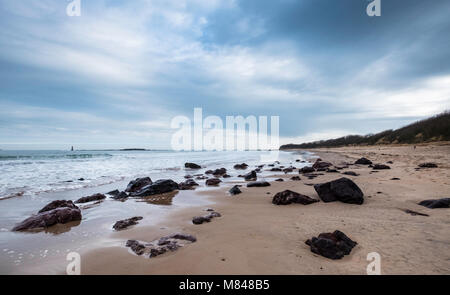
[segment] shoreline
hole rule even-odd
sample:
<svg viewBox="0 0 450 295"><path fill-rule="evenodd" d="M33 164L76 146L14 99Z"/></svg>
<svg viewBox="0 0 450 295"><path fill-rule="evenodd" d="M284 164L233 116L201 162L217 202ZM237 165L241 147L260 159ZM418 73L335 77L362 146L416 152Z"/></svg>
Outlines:
<svg viewBox="0 0 450 295"><path fill-rule="evenodd" d="M145 211L147 207L133 201L119 211L108 211L109 201L102 205L105 211L99 210L86 215L86 223L76 227L71 231L91 230L100 231L101 235L87 241L87 247L80 249L81 259L81 274L189 274L292 274L366 274L367 253L378 252L382 258L382 274L450 274L450 212L445 209L429 209L416 204L422 200L447 197L450 190L450 145L428 145L417 147L414 151L412 146L359 147L331 149L308 149L308 154L312 162L318 157L337 166L345 162L352 162L361 157L367 157L377 163L392 161L391 170L385 170L375 173L366 166L352 165L342 171L356 171L360 176L351 176L334 173L326 173L314 179L307 179L295 169L293 173L271 172L265 171L262 178L271 182L271 187L247 188L243 179L224 182L218 187L200 187L193 191L180 191L174 199L175 204L186 204L190 206L163 207L164 217L159 219L148 211L140 223L122 231L111 231L112 223L96 228L96 214L109 213L114 221L135 216L129 209L135 207ZM298 204L278 206L272 204L272 199L275 194L287 189L319 199L312 185L337 179L341 177L352 179L363 190L365 202L360 206L337 202L329 203L320 202L305 206ZM323 232L332 232L340 229L358 244L349 255L340 260L331 260L312 253L304 241ZM128 239L148 242L179 232L195 235L198 242L186 245L175 251L151 258L136 255L124 245ZM7 273L32 274L42 273L65 274L66 252L40 263L28 264ZM223 216L201 225L193 225L192 217L206 215L205 208L212 208ZM431 161L440 164L438 169L414 170L419 163ZM231 196L227 193L233 184L244 184L241 195ZM59 241L57 236L31 236L34 241ZM427 217L406 214L403 209L431 215ZM301 181L292 181L291 176L301 176ZM276 182L275 178L283 178L284 182ZM291 165L299 167L294 159ZM395 182L394 177L401 178ZM120 216L113 215L120 212Z"/></svg>
<svg viewBox="0 0 450 295"><path fill-rule="evenodd" d="M194 225L190 222L192 217L203 214L204 207L189 208L172 215L170 220L160 231L138 226L123 232L123 243L128 239L151 241L164 235L179 231L195 235L198 241L174 252L150 259L130 254L124 246L109 247L95 250L82 257L82 274L303 274L366 274L367 253L378 252L382 259L382 274L450 274L450 268L450 212L445 209L430 209L417 205L419 201L432 198L446 197L450 190L449 163L450 147L430 145L416 149L416 155L411 155L409 147L359 148L342 148L335 151L310 149L325 161L338 162L367 155L377 162L393 161L392 169L375 173L366 167L353 167L345 170L357 170L359 177L345 176L355 181L365 194L365 202L362 206L339 203L317 203L306 206L298 204L279 206L271 204L272 197L277 192L288 189L317 198L313 187L305 184L318 183L336 179L342 176L328 173L313 180L303 179L299 181L271 182L271 186L266 188L242 188L243 194L231 197L226 194L227 188L223 187L211 192L198 192L212 197L217 202L212 207L223 216L203 225ZM322 232L331 232L337 229L341 230L358 243L349 256L335 261L313 254L304 241ZM424 171L415 171L417 162L437 159L441 168ZM428 214L430 217L412 216L400 210L408 209ZM281 178L288 178L298 173L291 173ZM390 180L394 177L400 177L399 181Z"/></svg>

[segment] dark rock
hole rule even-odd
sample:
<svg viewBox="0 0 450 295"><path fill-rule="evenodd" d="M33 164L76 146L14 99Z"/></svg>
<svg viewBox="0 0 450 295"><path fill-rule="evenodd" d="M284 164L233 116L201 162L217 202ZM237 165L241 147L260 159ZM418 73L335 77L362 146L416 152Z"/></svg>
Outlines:
<svg viewBox="0 0 450 295"><path fill-rule="evenodd" d="M393 164L393 161L388 161L387 164Z"/></svg>
<svg viewBox="0 0 450 295"><path fill-rule="evenodd" d="M197 164L193 163L185 163L185 168L194 169L201 169L201 166Z"/></svg>
<svg viewBox="0 0 450 295"><path fill-rule="evenodd" d="M212 170L208 170L204 172L206 173L204 174L211 175L215 172Z"/></svg>
<svg viewBox="0 0 450 295"><path fill-rule="evenodd" d="M57 201L53 201L40 210L38 213L42 213L45 212L50 211L57 208L66 208L79 209L72 201L68 200L55 200Z"/></svg>
<svg viewBox="0 0 450 295"><path fill-rule="evenodd" d="M138 221L143 219L144 218L139 216L137 217L133 217L128 219L117 221L113 226L114 229L117 230L121 230L125 229L130 226L138 224Z"/></svg>
<svg viewBox="0 0 450 295"><path fill-rule="evenodd" d="M392 169L389 166L382 164L375 164L373 167L374 170L381 170Z"/></svg>
<svg viewBox="0 0 450 295"><path fill-rule="evenodd" d="M411 214L413 216L423 216L427 217L430 215L422 213L421 213L407 209L402 211L406 212L404 213Z"/></svg>
<svg viewBox="0 0 450 295"><path fill-rule="evenodd" d="M300 169L299 168L299 173L304 173L302 174L314 172L315 170L315 169L309 166L305 166L307 167L304 167Z"/></svg>
<svg viewBox="0 0 450 295"><path fill-rule="evenodd" d="M194 177L191 175L185 175L184 178L187 179L191 179Z"/></svg>
<svg viewBox="0 0 450 295"><path fill-rule="evenodd" d="M48 211L43 212L32 216L26 219L17 225L11 230L16 231L22 231L39 228L47 228L56 224L63 224L74 221L78 221L82 219L81 211L77 207L77 209L65 207L61 207L63 208L58 208Z"/></svg>
<svg viewBox="0 0 450 295"><path fill-rule="evenodd" d="M230 194L232 195L236 195L242 193L242 192L239 187L240 186L236 185L232 187L229 191Z"/></svg>
<svg viewBox="0 0 450 295"><path fill-rule="evenodd" d="M218 178L213 178L206 180L206 185L209 186L215 186L219 185L222 181Z"/></svg>
<svg viewBox="0 0 450 295"><path fill-rule="evenodd" d="M144 254L146 247L145 245L135 240L128 240L126 243L126 247L130 247L133 252L139 256Z"/></svg>
<svg viewBox="0 0 450 295"><path fill-rule="evenodd" d="M424 206L431 209L440 208L450 208L450 198L444 198L440 199L436 199L426 200L420 202L419 205Z"/></svg>
<svg viewBox="0 0 450 295"><path fill-rule="evenodd" d="M83 197L74 202L76 203L86 203L88 202L102 200L106 198L107 197L103 194L98 193L90 196L84 197Z"/></svg>
<svg viewBox="0 0 450 295"><path fill-rule="evenodd" d="M280 178L279 178L274 181L280 182L284 182L284 179Z"/></svg>
<svg viewBox="0 0 450 295"><path fill-rule="evenodd" d="M179 190L191 190L195 189L195 186L199 186L198 182L197 184L193 179L187 179L186 181L179 183Z"/></svg>
<svg viewBox="0 0 450 295"><path fill-rule="evenodd" d="M270 171L275 172L280 172L283 170L280 168L273 168L271 169L270 170Z"/></svg>
<svg viewBox="0 0 450 295"><path fill-rule="evenodd" d="M265 187L270 186L270 183L266 181L254 181L256 182L251 182L247 184L247 187Z"/></svg>
<svg viewBox="0 0 450 295"><path fill-rule="evenodd" d="M283 171L285 174L290 173L294 171L294 169L297 169L294 167L289 167L284 169L283 170Z"/></svg>
<svg viewBox="0 0 450 295"><path fill-rule="evenodd" d="M225 174L221 176L224 178L230 178L231 176L232 175Z"/></svg>
<svg viewBox="0 0 450 295"><path fill-rule="evenodd" d="M321 161L321 159L317 159L315 163L313 164L312 168L317 169L323 168L327 168L333 165L332 163Z"/></svg>
<svg viewBox="0 0 450 295"><path fill-rule="evenodd" d="M400 178L394 177L395 178L391 178L391 180L400 180Z"/></svg>
<svg viewBox="0 0 450 295"><path fill-rule="evenodd" d="M325 171L328 173L341 173L336 169L331 169L329 168Z"/></svg>
<svg viewBox="0 0 450 295"><path fill-rule="evenodd" d="M160 255L170 251L175 251L184 245L183 241L191 243L196 242L197 239L194 236L186 234L178 233L169 236L163 237L153 242L144 244L138 241L134 240L127 240L126 246L131 248L132 251L138 255L146 255L149 259Z"/></svg>
<svg viewBox="0 0 450 295"><path fill-rule="evenodd" d="M112 199L117 200L124 200L128 198L129 197L127 193L123 192L120 192L116 195L111 197Z"/></svg>
<svg viewBox="0 0 450 295"><path fill-rule="evenodd" d="M434 163L428 162L429 163L425 163L419 164L420 169L421 168L437 168L438 166L438 165Z"/></svg>
<svg viewBox="0 0 450 295"><path fill-rule="evenodd" d="M221 214L217 212L211 212L210 214L203 216L198 216L193 218L192 220L193 224L199 225L204 223L205 222L210 222L213 218L220 217L221 217Z"/></svg>
<svg viewBox="0 0 450 295"><path fill-rule="evenodd" d="M351 171L346 171L344 172L343 173L343 174L353 176L358 176L360 175L355 172Z"/></svg>
<svg viewBox="0 0 450 295"><path fill-rule="evenodd" d="M213 175L217 177L217 176L221 176L226 174L227 170L224 168L219 168L221 169L216 169L213 173Z"/></svg>
<svg viewBox="0 0 450 295"><path fill-rule="evenodd" d="M153 195L166 193L171 192L178 189L179 188L177 183L172 180L168 179L169 180L163 179L162 179L143 187L138 191L131 194L131 196L136 197L144 197Z"/></svg>
<svg viewBox="0 0 450 295"><path fill-rule="evenodd" d="M78 181L85 181L85 179L83 178L79 178Z"/></svg>
<svg viewBox="0 0 450 295"><path fill-rule="evenodd" d="M145 178L138 178L130 182L127 187L125 191L126 192L132 193L136 192L140 190L145 186L152 184L152 180L148 177L143 177Z"/></svg>
<svg viewBox="0 0 450 295"><path fill-rule="evenodd" d="M120 192L120 191L116 189L116 190L111 191L106 194L113 196L117 196Z"/></svg>
<svg viewBox="0 0 450 295"><path fill-rule="evenodd" d="M164 238L168 239L166 238L170 239L185 240L193 243L197 241L196 237L192 235L180 233L176 233L176 234L171 235L167 237ZM160 240L161 242L161 239Z"/></svg>
<svg viewBox="0 0 450 295"><path fill-rule="evenodd" d="M349 255L351 251L357 244L357 243L349 238L343 233L337 230L333 233L322 233L318 236L306 241L305 243L310 246L312 252L327 258L332 259L340 259L344 257L344 255Z"/></svg>
<svg viewBox="0 0 450 295"><path fill-rule="evenodd" d="M314 185L314 188L318 194L322 201L327 202L340 201L345 203L356 204L362 205L364 201L363 193L357 185L351 180L347 178L341 178L336 180L322 184L318 184Z"/></svg>
<svg viewBox="0 0 450 295"><path fill-rule="evenodd" d="M234 169L239 170L243 170L247 169L248 165L245 163L241 163L243 164L238 164L234 165Z"/></svg>
<svg viewBox="0 0 450 295"><path fill-rule="evenodd" d="M286 205L294 203L298 203L300 204L307 205L318 202L320 201L311 198L305 195L300 194L289 190L285 190L285 191L277 193L273 198L272 203L276 205Z"/></svg>
<svg viewBox="0 0 450 295"><path fill-rule="evenodd" d="M257 178L256 170L255 172L254 170L244 175L244 179L247 181L255 181Z"/></svg>
<svg viewBox="0 0 450 295"><path fill-rule="evenodd" d="M373 162L368 159L363 157L361 158L356 161L355 160L355 164L368 165L373 164L371 163Z"/></svg>
<svg viewBox="0 0 450 295"><path fill-rule="evenodd" d="M299 181L302 179L298 176L294 176L290 178L292 179L291 180L295 181Z"/></svg>

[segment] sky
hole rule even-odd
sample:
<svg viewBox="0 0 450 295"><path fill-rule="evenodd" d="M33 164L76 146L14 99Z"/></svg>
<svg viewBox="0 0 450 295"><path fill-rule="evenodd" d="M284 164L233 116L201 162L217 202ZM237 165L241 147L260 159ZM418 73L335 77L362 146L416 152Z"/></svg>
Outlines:
<svg viewBox="0 0 450 295"><path fill-rule="evenodd" d="M194 107L203 108L203 116L280 116L280 143L296 143L337 137L349 134L367 134L400 127L450 108L450 0L381 0L381 17L370 17L365 13L369 0L286 0L274 1L252 0L141 0L129 1L111 0L81 1L81 16L67 16L66 11L69 0L0 0L0 149L66 149L73 145L78 149L136 147L162 149L170 148L170 140L175 131L169 124L175 116L193 117Z"/></svg>

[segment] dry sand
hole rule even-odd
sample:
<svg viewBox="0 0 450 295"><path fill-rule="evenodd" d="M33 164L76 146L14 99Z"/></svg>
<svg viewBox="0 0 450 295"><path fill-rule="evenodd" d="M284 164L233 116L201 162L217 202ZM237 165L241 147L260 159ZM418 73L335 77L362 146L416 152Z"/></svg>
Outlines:
<svg viewBox="0 0 450 295"><path fill-rule="evenodd" d="M113 243L82 256L82 274L366 274L367 253L378 252L381 256L381 274L450 274L450 209L428 209L417 204L420 200L450 197L450 145L444 145L402 146L362 147L312 150L324 160L338 165L342 162L352 162L363 155L376 163L392 162L391 169L374 173L366 166L352 166L342 171L355 171L361 176L345 176L355 181L365 194L365 202L362 206L339 203L317 203L306 206L296 204L285 206L277 206L270 203L274 194L287 189L318 198L312 186L306 184L319 183L340 178L341 174L329 173L312 180L302 177L302 181L293 181L289 179L294 173L283 176L286 182L274 182L267 188L242 188L243 193L237 196L229 196L225 187L212 191L199 193L199 197L207 197L217 202L212 207L223 215L206 224L194 225L190 222L192 217L205 214L204 207L187 209L172 216L170 222L152 227L136 226L128 230L113 234ZM195 235L198 241L174 252L150 259L133 255L124 246L127 239L137 239L149 242L172 232L183 232ZM337 229L341 230L358 243L350 255L340 260L332 260L313 254L304 241L323 232L331 232ZM440 168L415 170L420 162L437 162ZM402 211L404 208L431 215L429 216L413 216ZM396 176L401 180L390 180Z"/></svg>

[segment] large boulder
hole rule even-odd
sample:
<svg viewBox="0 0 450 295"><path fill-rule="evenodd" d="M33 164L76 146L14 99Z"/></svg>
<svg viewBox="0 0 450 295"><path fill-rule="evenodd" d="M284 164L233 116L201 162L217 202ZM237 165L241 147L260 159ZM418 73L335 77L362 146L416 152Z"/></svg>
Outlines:
<svg viewBox="0 0 450 295"><path fill-rule="evenodd" d="M45 212L50 211L57 208L65 208L80 209L70 200L56 200L54 201L53 201L40 210L38 213L41 213Z"/></svg>
<svg viewBox="0 0 450 295"><path fill-rule="evenodd" d="M256 170L255 172L254 170L244 175L244 179L247 181L255 181L257 179L257 175Z"/></svg>
<svg viewBox="0 0 450 295"><path fill-rule="evenodd" d="M194 169L201 169L201 166L200 165L193 163L188 163L190 162L186 163L185 164L185 168Z"/></svg>
<svg viewBox="0 0 450 295"><path fill-rule="evenodd" d="M131 194L131 196L136 197L143 197L160 194L171 192L178 189L179 187L177 183L172 180L168 179L162 179L145 186L138 191Z"/></svg>
<svg viewBox="0 0 450 295"><path fill-rule="evenodd" d="M318 194L322 201L327 202L340 201L345 203L356 204L360 205L364 203L363 193L359 187L351 180L345 177L333 181L321 184L314 185L314 188Z"/></svg>
<svg viewBox="0 0 450 295"><path fill-rule="evenodd" d="M256 182L251 182L247 184L247 187L266 187L270 186L270 183L266 181L254 181Z"/></svg>
<svg viewBox="0 0 450 295"><path fill-rule="evenodd" d="M306 241L305 243L310 246L312 252L327 258L335 260L336 259L340 259L344 257L344 255L350 255L351 251L358 243L346 236L343 232L337 230L332 233L321 233L318 237L314 237Z"/></svg>
<svg viewBox="0 0 450 295"><path fill-rule="evenodd" d="M354 162L356 163L354 164L367 165L373 164L371 163L373 162L368 159L364 157L361 158Z"/></svg>
<svg viewBox="0 0 450 295"><path fill-rule="evenodd" d="M440 199L436 199L426 200L420 202L419 205L424 206L431 209L440 208L450 208L450 198L444 198Z"/></svg>
<svg viewBox="0 0 450 295"><path fill-rule="evenodd" d="M138 178L130 182L129 183L125 191L126 192L130 193L139 191L140 190L145 186L152 184L152 180L148 177L143 177L145 178Z"/></svg>
<svg viewBox="0 0 450 295"><path fill-rule="evenodd" d="M87 203L89 202L102 200L106 198L107 197L103 194L98 193L90 196L83 197L75 201L76 204L83 203Z"/></svg>
<svg viewBox="0 0 450 295"><path fill-rule="evenodd" d="M289 190L285 190L285 191L277 193L273 198L272 203L276 205L286 205L294 203L300 203L298 204L308 205L314 203L319 202L319 200L316 200L309 197Z"/></svg>
<svg viewBox="0 0 450 295"><path fill-rule="evenodd" d="M113 229L118 230L122 230L127 228L130 226L138 224L138 221L143 219L143 217L137 216L138 217L134 217L127 219L118 221L113 225Z"/></svg>
<svg viewBox="0 0 450 295"><path fill-rule="evenodd" d="M81 211L77 208L61 207L49 211L45 211L36 215L34 215L26 219L17 225L11 230L16 231L23 231L40 228L47 228L56 224L63 224L74 221L78 221L82 219Z"/></svg>

